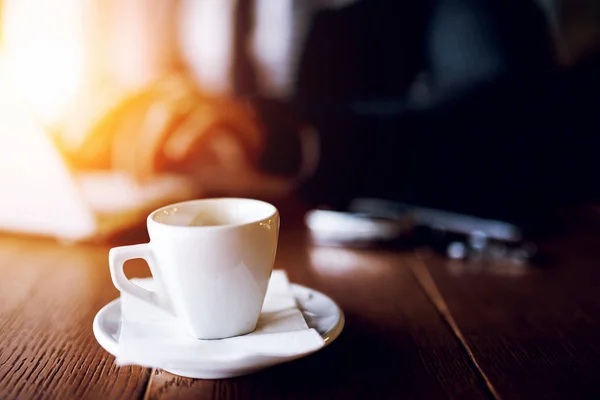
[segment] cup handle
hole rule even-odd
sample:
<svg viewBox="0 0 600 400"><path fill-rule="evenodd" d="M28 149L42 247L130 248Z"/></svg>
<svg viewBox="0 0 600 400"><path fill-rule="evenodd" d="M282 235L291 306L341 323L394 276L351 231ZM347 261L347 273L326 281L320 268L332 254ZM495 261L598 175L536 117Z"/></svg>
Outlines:
<svg viewBox="0 0 600 400"><path fill-rule="evenodd" d="M124 272L124 263L128 260L138 258L144 259L148 264L151 273L154 279L158 281L158 277L156 273L156 265L154 256L150 243L116 247L109 250L109 264L112 280L115 287L122 292L129 294L143 301L158 307L167 312L174 315L173 309L166 296L154 291L147 290L131 282L126 276ZM163 282L158 282L161 287Z"/></svg>

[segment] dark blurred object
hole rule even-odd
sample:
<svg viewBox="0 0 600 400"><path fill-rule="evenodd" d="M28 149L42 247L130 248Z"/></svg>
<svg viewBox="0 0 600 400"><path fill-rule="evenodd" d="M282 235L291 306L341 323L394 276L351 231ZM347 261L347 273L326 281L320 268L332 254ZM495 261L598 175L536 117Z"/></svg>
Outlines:
<svg viewBox="0 0 600 400"><path fill-rule="evenodd" d="M305 220L314 242L319 245L330 246L358 247L389 246L409 248L427 247L452 259L473 259L489 261L508 261L513 264L525 265L537 254L537 248L533 243L523 237L523 233L517 226L501 221L487 219L377 199L356 199L343 211L315 209L307 213Z"/></svg>
<svg viewBox="0 0 600 400"><path fill-rule="evenodd" d="M517 0L400 2L374 0L357 3L342 10L321 12L313 24L302 60L295 101L305 118L315 125L321 136L321 157L319 172L305 187L305 195L316 204L327 204L343 210L354 197L375 197L531 226L546 219L547 213L563 200L564 193L551 186L562 166L554 166L557 151L564 148L565 131L557 117L561 111L557 91L551 83L558 76L550 30L541 10L531 1ZM548 153L541 147L550 145Z"/></svg>

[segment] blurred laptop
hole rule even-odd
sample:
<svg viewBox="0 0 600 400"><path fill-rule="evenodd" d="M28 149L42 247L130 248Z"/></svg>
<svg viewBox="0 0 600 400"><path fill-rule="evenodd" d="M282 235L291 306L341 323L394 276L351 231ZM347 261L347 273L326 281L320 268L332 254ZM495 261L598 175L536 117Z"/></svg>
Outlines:
<svg viewBox="0 0 600 400"><path fill-rule="evenodd" d="M124 173L110 172L77 173L71 170L47 133L27 111L6 94L0 93L0 231L50 236L66 241L81 241L107 237L142 223L149 211L165 204L189 198L193 195L191 184L185 179L175 176L162 176L141 185Z"/></svg>

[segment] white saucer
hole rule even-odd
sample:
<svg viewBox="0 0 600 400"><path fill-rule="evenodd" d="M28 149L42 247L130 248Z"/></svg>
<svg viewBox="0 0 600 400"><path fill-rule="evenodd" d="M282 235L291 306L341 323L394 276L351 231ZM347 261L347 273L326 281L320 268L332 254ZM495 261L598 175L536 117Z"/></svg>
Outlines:
<svg viewBox="0 0 600 400"><path fill-rule="evenodd" d="M329 297L315 290L296 284L289 285L297 301L299 307L309 327L315 329L323 338L326 346L335 340L343 330L344 324L344 314L337 304ZM200 379L219 379L233 377L247 374L303 356L283 359L261 355L257 355L234 363L204 364L199 360L199 365L186 365L179 368L167 369L168 372L185 377ZM93 324L94 334L99 344L113 356L117 356L119 335L121 323L121 314L120 299L115 299L100 310L95 317Z"/></svg>

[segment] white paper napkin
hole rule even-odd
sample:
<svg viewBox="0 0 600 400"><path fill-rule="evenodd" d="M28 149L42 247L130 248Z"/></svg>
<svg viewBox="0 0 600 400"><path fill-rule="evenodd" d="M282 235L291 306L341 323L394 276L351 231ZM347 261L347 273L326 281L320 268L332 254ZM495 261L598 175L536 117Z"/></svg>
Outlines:
<svg viewBox="0 0 600 400"><path fill-rule="evenodd" d="M232 338L217 340L197 340L190 336L178 322L176 318L158 308L125 294L121 295L122 322L119 337L119 346L117 364L122 365L136 364L141 366L167 369L193 365L203 365L246 361L253 357L292 358L316 351L324 345L322 337L313 329L309 329L290 289L285 271L275 270L272 274L256 331L249 334ZM135 284L152 290L153 282L151 278L134 280Z"/></svg>

